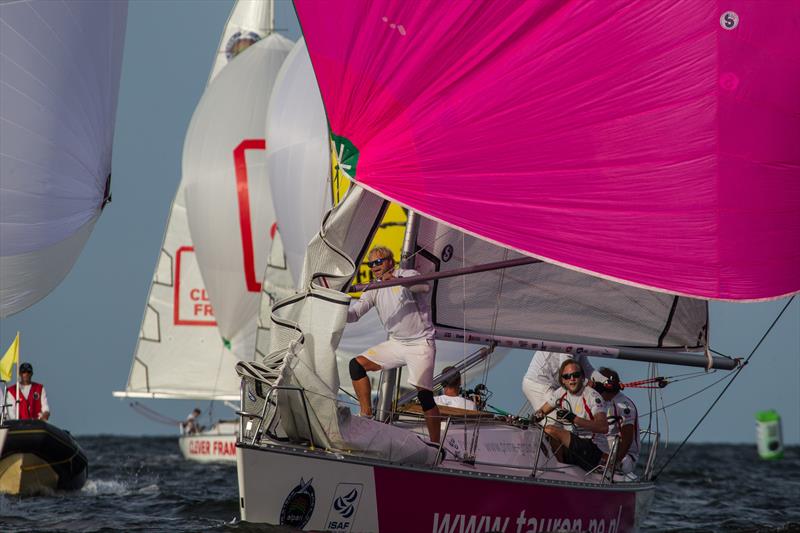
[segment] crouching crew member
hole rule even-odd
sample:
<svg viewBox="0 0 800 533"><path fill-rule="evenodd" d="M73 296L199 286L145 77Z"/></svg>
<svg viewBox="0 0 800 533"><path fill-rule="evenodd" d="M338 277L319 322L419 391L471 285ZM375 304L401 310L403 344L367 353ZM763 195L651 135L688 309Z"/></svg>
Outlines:
<svg viewBox="0 0 800 533"><path fill-rule="evenodd" d="M443 388L443 394L434 398L437 405L452 407L468 410L477 410L477 404L471 399L461 396L461 374L454 366L448 366L442 370L442 375L453 374L441 381Z"/></svg>
<svg viewBox="0 0 800 533"><path fill-rule="evenodd" d="M559 377L562 387L552 393L546 403L534 414L534 418L540 420L555 410L557 421L566 426L547 425L545 429L558 460L563 463L576 465L587 471L594 469L600 463L604 453L608 452L606 435L609 429L605 411L605 402L597 391L587 386L581 365L572 360L567 360L562 363L559 369Z"/></svg>
<svg viewBox="0 0 800 533"><path fill-rule="evenodd" d="M389 337L387 341L373 347L350 361L349 368L362 416L372 416L371 387L366 372L386 370L404 366L408 367L408 382L417 389L431 441L440 442L440 415L432 394L435 353L434 330L430 316L430 306L424 294L430 291L430 284L422 283L411 287L395 286L366 291L348 310L348 322L355 322L374 306ZM408 277L420 275L416 270L396 268L392 252L384 247L376 247L368 254L368 264L376 281L388 281L398 277Z"/></svg>
<svg viewBox="0 0 800 533"><path fill-rule="evenodd" d="M609 423L608 441L609 451L617 440L616 469L626 474L632 473L638 460L640 449L640 440L637 408L631 399L621 392L622 387L618 373L611 369L603 367L597 371L606 378L605 382L596 382L595 388L600 392L606 403L606 413Z"/></svg>

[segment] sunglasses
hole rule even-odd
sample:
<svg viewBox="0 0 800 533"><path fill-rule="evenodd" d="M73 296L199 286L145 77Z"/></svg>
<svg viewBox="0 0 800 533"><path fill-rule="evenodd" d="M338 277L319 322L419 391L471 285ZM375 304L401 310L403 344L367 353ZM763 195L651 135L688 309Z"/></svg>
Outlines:
<svg viewBox="0 0 800 533"><path fill-rule="evenodd" d="M388 260L388 258L380 258L375 260L367 262L368 267L373 268L373 267L381 265L383 262Z"/></svg>
<svg viewBox="0 0 800 533"><path fill-rule="evenodd" d="M581 371L577 371L577 372L561 374L561 378L565 380L570 380L568 379L576 378L577 379L582 377L583 376L583 372Z"/></svg>

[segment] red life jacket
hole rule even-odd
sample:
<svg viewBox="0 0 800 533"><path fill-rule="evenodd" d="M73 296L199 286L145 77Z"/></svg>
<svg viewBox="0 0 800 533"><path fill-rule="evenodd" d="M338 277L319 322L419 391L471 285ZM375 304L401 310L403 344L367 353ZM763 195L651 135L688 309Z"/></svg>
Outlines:
<svg viewBox="0 0 800 533"><path fill-rule="evenodd" d="M41 399L43 390L43 386L38 383L32 382L27 399L20 390L19 399L18 419L38 419L42 409ZM7 389L13 398L17 399L17 383Z"/></svg>

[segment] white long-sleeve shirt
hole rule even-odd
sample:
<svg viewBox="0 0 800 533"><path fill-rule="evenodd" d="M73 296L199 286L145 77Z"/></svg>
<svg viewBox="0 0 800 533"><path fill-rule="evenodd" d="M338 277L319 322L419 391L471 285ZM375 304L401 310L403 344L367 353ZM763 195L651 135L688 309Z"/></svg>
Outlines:
<svg viewBox="0 0 800 533"><path fill-rule="evenodd" d="M415 292L404 286L398 285L364 292L358 301L352 303L348 311L347 322L355 322L373 307L377 310L380 319L391 338L400 341L406 341L424 339L433 339L435 331L431 319L430 307L426 296L422 293L426 291ZM394 269L394 276L399 277L409 277L421 275L417 271L410 269L398 269Z"/></svg>
<svg viewBox="0 0 800 533"><path fill-rule="evenodd" d="M571 359L580 365L584 373L585 378L590 378L594 369L585 356L581 354L574 355L554 352L536 351L529 366L525 378L549 387L555 389L561 387L558 372L561 364L566 360Z"/></svg>

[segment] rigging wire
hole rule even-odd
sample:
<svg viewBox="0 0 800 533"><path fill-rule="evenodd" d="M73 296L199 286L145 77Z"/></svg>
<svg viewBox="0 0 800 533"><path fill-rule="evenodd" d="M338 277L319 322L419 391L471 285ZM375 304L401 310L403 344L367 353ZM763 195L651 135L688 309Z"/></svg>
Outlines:
<svg viewBox="0 0 800 533"><path fill-rule="evenodd" d="M171 426L180 425L182 421L166 416L138 402L131 402L129 405L134 411L148 419L155 422Z"/></svg>
<svg viewBox="0 0 800 533"><path fill-rule="evenodd" d="M732 378L735 374L733 373L726 373L720 378L705 387L694 392L687 396L676 401L662 406L640 416L646 416L652 413L663 411L671 407L700 394L724 380ZM653 409L652 404L650 409Z"/></svg>
<svg viewBox="0 0 800 533"><path fill-rule="evenodd" d="M742 371L772 330L794 299L793 295L783 307L756 345L742 364L736 371L720 393L674 452L661 467L657 473L651 478L655 481L677 455L688 440L705 419L724 394Z"/></svg>

